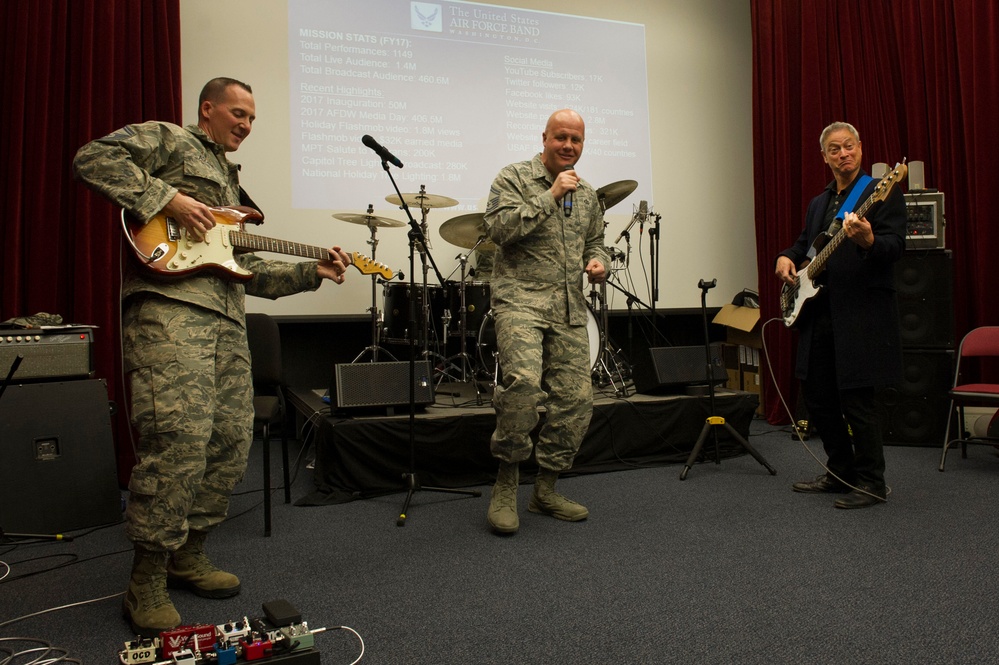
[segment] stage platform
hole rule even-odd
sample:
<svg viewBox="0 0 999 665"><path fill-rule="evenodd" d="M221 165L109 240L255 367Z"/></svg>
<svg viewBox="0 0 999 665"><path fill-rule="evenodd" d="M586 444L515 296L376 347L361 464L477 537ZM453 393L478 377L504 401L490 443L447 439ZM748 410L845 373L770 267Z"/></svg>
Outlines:
<svg viewBox="0 0 999 665"><path fill-rule="evenodd" d="M305 434L314 437L316 459L314 473L315 491L297 501L297 505L326 505L407 490L402 476L410 470L410 421L407 405L393 415L365 413L331 415L329 406L321 400L325 390L293 388L288 391L289 401L299 414L299 422L307 424ZM630 468L684 463L696 443L709 413L709 398L680 395L644 395L629 389L627 398L596 394L591 424L570 472L564 475L613 471ZM448 383L438 387L434 402L416 413L413 429L415 471L421 486L455 488L479 486L494 483L497 464L489 451L489 440L496 421L488 392L477 399L473 383ZM721 416L742 436L746 438L759 399L757 394L720 389L716 390L714 415ZM722 428L716 428L721 459L746 453L743 448ZM709 437L700 461L714 461L714 440ZM531 481L536 469L532 459L523 465L522 481Z"/></svg>

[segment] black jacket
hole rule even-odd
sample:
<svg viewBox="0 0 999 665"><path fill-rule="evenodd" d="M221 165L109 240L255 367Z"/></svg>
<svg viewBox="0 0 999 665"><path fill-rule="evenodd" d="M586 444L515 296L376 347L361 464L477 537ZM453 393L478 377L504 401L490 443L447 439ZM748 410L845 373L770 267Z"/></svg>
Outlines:
<svg viewBox="0 0 999 665"><path fill-rule="evenodd" d="M875 244L866 251L848 239L834 251L818 281L824 284L825 295L815 298L827 297L834 330L836 364L839 388L881 387L899 383L902 373L900 321L894 281L894 262L900 258L905 248L906 212L904 197L896 186L884 200L874 204L865 216L872 226ZM805 258L816 237L825 230L824 221L827 208L836 188L834 181L808 205L803 232L792 247L782 252L798 266ZM795 375L800 379L807 379L808 358L811 346L811 318L808 314L809 303L805 303L797 323L800 335ZM875 189L879 181L873 180L866 187L853 209L859 208ZM844 200L848 195L856 182L844 192Z"/></svg>

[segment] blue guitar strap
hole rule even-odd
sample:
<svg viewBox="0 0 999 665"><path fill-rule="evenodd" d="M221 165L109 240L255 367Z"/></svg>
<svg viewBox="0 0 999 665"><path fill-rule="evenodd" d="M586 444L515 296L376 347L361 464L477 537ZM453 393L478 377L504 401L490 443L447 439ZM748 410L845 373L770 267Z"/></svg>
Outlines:
<svg viewBox="0 0 999 665"><path fill-rule="evenodd" d="M852 212L861 194L873 179L871 176L864 174L859 177L851 192L838 211L830 227L826 232L830 236L834 235L837 231L847 213ZM814 244L808 250L807 257L813 260L819 251Z"/></svg>
<svg viewBox="0 0 999 665"><path fill-rule="evenodd" d="M847 213L852 212L861 194L869 183L874 179L870 176L865 174L859 177L857 182L850 194L844 202L834 218L839 221L843 221Z"/></svg>

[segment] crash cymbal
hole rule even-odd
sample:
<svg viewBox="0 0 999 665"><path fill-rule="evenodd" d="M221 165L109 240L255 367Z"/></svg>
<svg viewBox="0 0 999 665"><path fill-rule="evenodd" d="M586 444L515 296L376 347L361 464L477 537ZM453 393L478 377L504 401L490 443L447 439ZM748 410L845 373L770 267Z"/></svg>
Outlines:
<svg viewBox="0 0 999 665"><path fill-rule="evenodd" d="M396 227L405 226L405 222L400 221L388 218L380 217L369 214L341 213L331 215L336 219L356 224L365 225L371 227Z"/></svg>
<svg viewBox="0 0 999 665"><path fill-rule="evenodd" d="M400 196L394 194L386 197L386 201L401 206L403 200L409 206L419 207L420 209L441 208L452 207L458 205L458 201L449 197L424 193L405 193L400 200Z"/></svg>
<svg viewBox="0 0 999 665"><path fill-rule="evenodd" d="M440 235L447 241L457 246L469 249L475 247L480 238L486 238L476 247L476 251L487 252L495 251L495 245L487 237L484 213L472 213L452 218L444 222L440 228Z"/></svg>
<svg viewBox="0 0 999 665"><path fill-rule="evenodd" d="M606 185L596 190L598 199L602 201L603 209L606 210L621 202L637 188L637 182L633 180L623 180Z"/></svg>

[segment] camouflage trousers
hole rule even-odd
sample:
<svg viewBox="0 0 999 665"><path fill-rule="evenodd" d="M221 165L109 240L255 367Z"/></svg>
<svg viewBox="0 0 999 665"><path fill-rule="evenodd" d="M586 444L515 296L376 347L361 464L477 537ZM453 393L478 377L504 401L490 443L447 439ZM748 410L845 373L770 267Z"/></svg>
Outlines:
<svg viewBox="0 0 999 665"><path fill-rule="evenodd" d="M245 328L218 313L157 296L140 295L130 299L123 315L123 358L131 389L131 420L139 435L137 459L129 484L130 495L126 512L126 533L133 542L153 551L174 551L186 541L188 530L209 531L223 521L227 515L231 491L244 475L253 434L252 375Z"/></svg>
<svg viewBox="0 0 999 665"><path fill-rule="evenodd" d="M563 471L570 468L588 427L592 412L592 386L590 374L587 327L551 323L523 310L495 312L495 325L501 380L494 393L496 428L491 439L491 453L503 462L518 462L527 459L534 448L537 463L546 470ZM532 445L531 434L539 420L538 408L545 405L547 414L539 433L536 447Z"/></svg>

